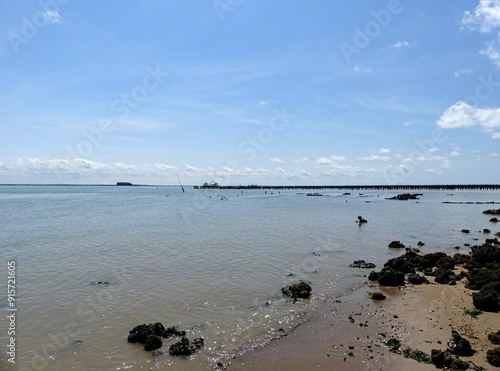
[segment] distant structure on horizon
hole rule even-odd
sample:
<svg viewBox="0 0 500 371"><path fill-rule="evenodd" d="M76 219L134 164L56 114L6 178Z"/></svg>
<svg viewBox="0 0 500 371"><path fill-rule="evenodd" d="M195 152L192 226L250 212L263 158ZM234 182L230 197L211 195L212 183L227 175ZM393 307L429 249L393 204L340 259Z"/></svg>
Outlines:
<svg viewBox="0 0 500 371"><path fill-rule="evenodd" d="M119 186L131 186L134 185L130 182L117 182L116 185Z"/></svg>
<svg viewBox="0 0 500 371"><path fill-rule="evenodd" d="M220 188L219 184L217 182L211 181L213 182L206 182L201 186L194 186L194 189L216 189Z"/></svg>

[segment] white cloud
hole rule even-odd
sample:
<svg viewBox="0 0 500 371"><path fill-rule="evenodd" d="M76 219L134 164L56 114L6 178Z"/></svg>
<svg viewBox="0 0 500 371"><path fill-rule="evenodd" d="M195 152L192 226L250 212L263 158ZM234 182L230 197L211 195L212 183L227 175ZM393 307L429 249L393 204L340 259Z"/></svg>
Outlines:
<svg viewBox="0 0 500 371"><path fill-rule="evenodd" d="M405 123L404 121L404 126L412 126L414 123L411 121L406 121Z"/></svg>
<svg viewBox="0 0 500 371"><path fill-rule="evenodd" d="M397 49L410 46L410 43L407 41L397 41L397 42L391 45L390 48L395 48Z"/></svg>
<svg viewBox="0 0 500 371"><path fill-rule="evenodd" d="M371 156L359 158L359 160L364 161L377 161L375 160L382 161L386 161L390 160L390 157L386 156L381 156L376 154L372 154Z"/></svg>
<svg viewBox="0 0 500 371"><path fill-rule="evenodd" d="M492 31L496 28L500 28L500 0L480 0L479 4L472 12L468 11L464 12L464 15L462 21L462 26L468 28L472 30L478 30L481 32L488 33Z"/></svg>
<svg viewBox="0 0 500 371"><path fill-rule="evenodd" d="M315 161L317 165L325 165L332 164L335 162L341 162L346 161L345 157L341 156L332 156L328 157L321 157L319 158Z"/></svg>
<svg viewBox="0 0 500 371"><path fill-rule="evenodd" d="M100 175L120 176L124 175L137 176L165 176L167 172L178 168L175 166L159 163L151 164L142 164L136 165L119 162L109 164L82 159L77 158L73 159L55 159L47 160L36 158L19 158L11 160L0 159L0 174L12 176L43 175L58 177L62 177L68 175L85 176Z"/></svg>
<svg viewBox="0 0 500 371"><path fill-rule="evenodd" d="M472 69L461 69L463 70L456 71L454 74L454 76L458 78L459 77L463 75L468 75L475 71Z"/></svg>
<svg viewBox="0 0 500 371"><path fill-rule="evenodd" d="M479 5L475 8L473 12L467 11L464 14L462 21L462 27L465 27L471 30L477 30L484 33L490 33L495 31L500 28L500 0L480 0ZM498 33L494 40L486 44L486 47L479 52L491 59L496 65L500 67L500 36Z"/></svg>
<svg viewBox="0 0 500 371"><path fill-rule="evenodd" d="M500 155L497 153L492 153L488 155L491 157L497 157Z"/></svg>
<svg viewBox="0 0 500 371"><path fill-rule="evenodd" d="M479 108L473 107L463 101L459 101L446 110L437 121L438 126L445 129L452 129L468 127L479 126L482 130L491 134L493 139L500 139L500 133L494 131L500 128L500 108Z"/></svg>
<svg viewBox="0 0 500 371"><path fill-rule="evenodd" d="M451 157L456 157L460 155L461 154L457 151L452 151L450 154Z"/></svg>
<svg viewBox="0 0 500 371"><path fill-rule="evenodd" d="M368 73L372 72L372 69L368 68L361 68L358 66L356 66L353 68L354 72L361 73Z"/></svg>
<svg viewBox="0 0 500 371"><path fill-rule="evenodd" d="M487 43L486 48L483 49L479 52L492 60L496 65L500 67L500 40L497 40Z"/></svg>
<svg viewBox="0 0 500 371"><path fill-rule="evenodd" d="M57 11L53 11L49 10L45 12L44 11L44 16L48 22L54 23L58 23L61 22L61 17Z"/></svg>
<svg viewBox="0 0 500 371"><path fill-rule="evenodd" d="M274 157L269 160L272 162L280 163L284 163L286 162L276 157Z"/></svg>
<svg viewBox="0 0 500 371"><path fill-rule="evenodd" d="M391 152L390 149L386 148L381 148L379 151L379 153L383 154L387 154Z"/></svg>

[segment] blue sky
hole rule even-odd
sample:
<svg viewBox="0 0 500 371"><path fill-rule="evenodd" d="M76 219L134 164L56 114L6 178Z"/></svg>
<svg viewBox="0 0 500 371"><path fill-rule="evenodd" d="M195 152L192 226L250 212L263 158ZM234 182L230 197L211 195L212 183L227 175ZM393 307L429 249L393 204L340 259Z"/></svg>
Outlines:
<svg viewBox="0 0 500 371"><path fill-rule="evenodd" d="M304 1L224 0L183 2L173 1L111 1L39 0L0 3L0 183L112 183L119 181L153 184L177 184L177 173L186 185L213 181L225 184L383 184L499 183L500 131L500 0L426 1L395 0L387 1Z"/></svg>

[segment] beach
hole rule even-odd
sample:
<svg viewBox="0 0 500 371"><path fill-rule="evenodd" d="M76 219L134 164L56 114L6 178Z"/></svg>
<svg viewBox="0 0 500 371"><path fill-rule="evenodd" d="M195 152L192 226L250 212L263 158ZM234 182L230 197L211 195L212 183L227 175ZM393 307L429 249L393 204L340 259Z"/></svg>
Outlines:
<svg viewBox="0 0 500 371"><path fill-rule="evenodd" d="M465 287L466 280L461 280L453 285L435 283L431 277L430 283L417 285L409 284L399 287L385 287L366 281L364 286L344 298L323 304L321 311L310 321L297 329L291 334L264 348L235 359L229 368L231 370L309 370L314 369L337 370L436 370L435 364L421 363L402 354L406 352L390 352L388 344L390 339L400 340L401 349L419 350L431 356L432 349L445 350L454 330L469 341L475 352L472 356L460 358L471 364L469 369L491 369L496 368L486 361L487 350L497 347L488 340L488 335L500 329L500 313L482 312L478 315L470 314L474 306L472 298L473 291ZM372 300L369 295L374 292L382 292L387 298L381 301ZM464 268L458 267L455 272L460 273Z"/></svg>

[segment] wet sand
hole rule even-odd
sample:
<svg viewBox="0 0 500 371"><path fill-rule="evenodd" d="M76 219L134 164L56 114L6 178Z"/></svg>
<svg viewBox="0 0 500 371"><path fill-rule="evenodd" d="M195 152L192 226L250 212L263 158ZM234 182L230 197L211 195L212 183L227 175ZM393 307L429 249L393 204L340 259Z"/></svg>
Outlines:
<svg viewBox="0 0 500 371"><path fill-rule="evenodd" d="M433 277L428 277L432 283L417 286L408 284L400 288L391 288L368 284L352 294L337 301L325 302L311 320L301 326L288 336L275 341L267 346L232 360L229 370L311 370L315 369L334 370L437 370L434 365L421 363L391 352L383 342L391 338L397 338L403 345L426 352L430 355L432 349L445 350L450 339L452 329L457 331L468 340L477 352L471 357L459 357L491 370L495 368L486 362L486 351L495 347L487 339L488 334L500 330L500 314L485 312L474 318L463 311L474 308L471 296L472 291L464 288L464 280L453 286L433 283ZM377 301L368 298L368 292L381 291L387 296L387 300Z"/></svg>

